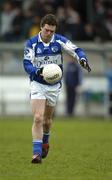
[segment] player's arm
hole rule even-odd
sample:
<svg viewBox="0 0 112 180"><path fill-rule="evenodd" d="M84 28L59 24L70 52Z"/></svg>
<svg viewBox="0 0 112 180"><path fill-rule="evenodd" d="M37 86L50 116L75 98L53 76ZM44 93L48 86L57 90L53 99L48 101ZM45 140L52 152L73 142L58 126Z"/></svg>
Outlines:
<svg viewBox="0 0 112 180"><path fill-rule="evenodd" d="M88 63L88 62L85 52L83 51L84 50L78 47L66 38L62 36L60 40L58 41L61 45L64 50L65 51L76 59L79 64L89 72L91 71L91 69Z"/></svg>
<svg viewBox="0 0 112 180"><path fill-rule="evenodd" d="M34 50L33 50L31 42L28 40L26 43L24 50L24 56L23 65L25 70L28 74L32 76L37 75L41 75L42 71L42 69L37 67L33 65L33 62L35 57Z"/></svg>
<svg viewBox="0 0 112 180"><path fill-rule="evenodd" d="M85 52L80 48L76 48L75 51L76 55L77 53L78 58L77 59L81 66L87 70L89 73L91 70L91 69L88 62Z"/></svg>

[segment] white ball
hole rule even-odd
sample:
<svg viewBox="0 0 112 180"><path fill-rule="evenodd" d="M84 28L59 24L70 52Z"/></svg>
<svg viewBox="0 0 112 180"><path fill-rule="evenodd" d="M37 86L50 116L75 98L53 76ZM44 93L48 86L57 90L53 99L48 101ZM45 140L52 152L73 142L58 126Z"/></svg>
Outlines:
<svg viewBox="0 0 112 180"><path fill-rule="evenodd" d="M62 71L60 67L56 64L48 64L44 66L43 71L43 79L48 83L53 84L59 81L62 77Z"/></svg>

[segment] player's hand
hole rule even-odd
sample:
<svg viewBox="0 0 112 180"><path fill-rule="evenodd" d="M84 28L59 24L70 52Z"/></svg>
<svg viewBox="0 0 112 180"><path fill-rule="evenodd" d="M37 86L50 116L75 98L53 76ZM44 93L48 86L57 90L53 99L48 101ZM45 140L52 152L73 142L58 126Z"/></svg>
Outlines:
<svg viewBox="0 0 112 180"><path fill-rule="evenodd" d="M89 72L91 71L91 69L86 59L84 58L83 57L80 61L80 65Z"/></svg>
<svg viewBox="0 0 112 180"><path fill-rule="evenodd" d="M39 75L43 76L43 67L41 68L37 71L37 75Z"/></svg>

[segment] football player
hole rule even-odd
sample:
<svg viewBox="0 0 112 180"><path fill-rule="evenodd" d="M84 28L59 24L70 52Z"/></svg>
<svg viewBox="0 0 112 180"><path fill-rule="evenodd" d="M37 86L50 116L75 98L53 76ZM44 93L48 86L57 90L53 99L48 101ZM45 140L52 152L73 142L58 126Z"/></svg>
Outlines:
<svg viewBox="0 0 112 180"><path fill-rule="evenodd" d="M32 134L32 138L33 152L32 163L41 163L43 157L44 159L47 155L49 150L49 142L50 132L52 121L52 119L57 100L62 86L61 81L57 82L56 83L51 85L44 80L42 74L43 66L47 65L45 64L55 63L59 65L63 72L63 51L65 51L75 58L74 59L75 61L76 59L78 63L89 72L91 71L86 54L85 53L82 49L78 47L65 37L59 34L56 34L56 29L58 25L57 22L56 17L52 14L46 14L41 20L40 27L41 29L39 33L35 36L27 40L24 51L24 58L23 63L25 71L28 73L30 79L31 93L31 105L33 117Z"/></svg>

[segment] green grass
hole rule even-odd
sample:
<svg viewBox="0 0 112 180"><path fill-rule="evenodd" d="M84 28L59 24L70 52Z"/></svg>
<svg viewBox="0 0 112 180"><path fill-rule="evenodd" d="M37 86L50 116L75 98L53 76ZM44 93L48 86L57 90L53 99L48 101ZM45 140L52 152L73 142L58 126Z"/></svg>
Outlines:
<svg viewBox="0 0 112 180"><path fill-rule="evenodd" d="M38 165L32 164L30 163L32 155L32 141L31 132L32 118L18 117L9 117L5 118L1 118L0 121L0 180L112 180L112 122L99 119L95 120L83 120L85 121L77 120L63 119L63 120L55 118L52 128L50 142L50 151L48 157L44 160L42 164Z"/></svg>

